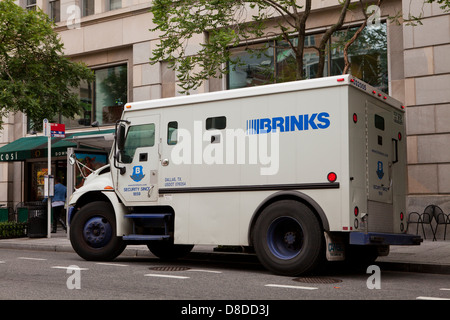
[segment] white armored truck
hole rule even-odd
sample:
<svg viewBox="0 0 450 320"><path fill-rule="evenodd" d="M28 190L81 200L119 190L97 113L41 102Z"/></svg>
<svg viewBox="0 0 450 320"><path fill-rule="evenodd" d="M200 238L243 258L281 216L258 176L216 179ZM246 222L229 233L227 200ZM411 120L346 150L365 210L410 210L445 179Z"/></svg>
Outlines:
<svg viewBox="0 0 450 320"><path fill-rule="evenodd" d="M389 245L418 245L422 239L418 236L406 234L406 144L404 107L399 102L365 83L349 75L324 78L125 104L121 120L117 121L115 139L108 165L90 174L82 187L74 192L69 202L70 240L75 251L86 260L110 260L118 256L128 244L146 244L152 253L161 258L174 258L184 256L196 245L244 246L253 249L262 264L271 271L284 275L298 275L312 270L325 256L329 260L341 260L347 258L375 259L379 254L387 254Z"/></svg>

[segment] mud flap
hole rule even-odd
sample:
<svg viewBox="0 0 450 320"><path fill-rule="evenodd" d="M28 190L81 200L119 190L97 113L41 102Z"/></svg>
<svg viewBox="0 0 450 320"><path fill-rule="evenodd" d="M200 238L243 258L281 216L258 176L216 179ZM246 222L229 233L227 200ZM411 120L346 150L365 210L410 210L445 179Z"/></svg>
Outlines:
<svg viewBox="0 0 450 320"><path fill-rule="evenodd" d="M326 245L326 259L329 261L344 261L345 259L345 243L341 237L330 234L332 233L324 232Z"/></svg>
<svg viewBox="0 0 450 320"><path fill-rule="evenodd" d="M384 245L386 246L377 246L378 254L380 256L388 256L390 252L390 246L388 245Z"/></svg>

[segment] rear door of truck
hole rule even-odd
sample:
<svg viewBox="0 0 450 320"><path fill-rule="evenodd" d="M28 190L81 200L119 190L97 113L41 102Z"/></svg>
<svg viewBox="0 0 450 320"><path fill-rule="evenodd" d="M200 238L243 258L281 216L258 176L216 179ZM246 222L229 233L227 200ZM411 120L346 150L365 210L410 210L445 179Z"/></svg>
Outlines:
<svg viewBox="0 0 450 320"><path fill-rule="evenodd" d="M366 131L367 137L367 147L366 154L367 170L368 218L368 231L375 232L393 232L393 170L395 170L394 164L398 155L396 153L396 143L393 137L393 110L387 105L382 107L371 102L367 101L366 106L366 117L367 123Z"/></svg>

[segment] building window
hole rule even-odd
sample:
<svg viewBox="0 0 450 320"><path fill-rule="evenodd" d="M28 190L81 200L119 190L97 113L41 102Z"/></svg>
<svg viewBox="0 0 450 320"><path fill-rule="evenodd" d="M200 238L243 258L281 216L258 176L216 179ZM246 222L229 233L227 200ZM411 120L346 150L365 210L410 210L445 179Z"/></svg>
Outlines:
<svg viewBox="0 0 450 320"><path fill-rule="evenodd" d="M229 64L228 89L247 87L274 83L274 72L275 68L274 63L274 43L270 42L232 49L232 59L235 63Z"/></svg>
<svg viewBox="0 0 450 320"><path fill-rule="evenodd" d="M229 67L228 86L229 89L239 88L274 83L279 83L288 81L292 81L296 79L296 60L294 51L291 48L287 41L280 41L272 40L268 42L232 49L232 60L236 63L231 63ZM314 48L310 48L319 40L315 39L321 35L310 35L305 38L305 45L303 62L304 64L304 72L307 78L314 78L317 72L318 54ZM293 44L296 45L298 39L292 39ZM325 76L329 72L325 68ZM326 60L329 60L327 55Z"/></svg>
<svg viewBox="0 0 450 320"><path fill-rule="evenodd" d="M94 94L93 83L83 81L77 89L81 102L82 108L83 110L76 116L72 120L71 118L61 117L61 119L54 119L54 121L60 123L64 123L67 128L73 128L87 126L91 126L93 115L92 116L93 106L93 98Z"/></svg>
<svg viewBox="0 0 450 320"><path fill-rule="evenodd" d="M56 22L60 22L60 0L50 0L49 3L49 16L52 21L56 23Z"/></svg>
<svg viewBox="0 0 450 320"><path fill-rule="evenodd" d="M291 48L287 41L277 41L276 46L276 82L278 83L296 80L296 70L295 53ZM315 78L317 74L317 69L319 60L319 56L317 50L313 48L316 42L320 42L321 34L317 34L315 35L310 35L305 37L305 45L303 57L303 69L306 79ZM325 61L324 76L328 75L327 63L328 59L328 54L326 54ZM299 41L296 39L292 39L293 44L296 46Z"/></svg>
<svg viewBox="0 0 450 320"><path fill-rule="evenodd" d="M386 23L382 23L379 27L366 27L349 49L349 59L351 63L350 73L354 76L366 82L384 92L388 93L388 81L387 38L387 30ZM331 63L332 75L341 75L344 68L344 56L343 49L344 45L355 33L358 27L356 27L336 32L333 36L331 54L332 58Z"/></svg>
<svg viewBox="0 0 450 320"><path fill-rule="evenodd" d="M121 65L97 70L95 72L95 120L99 122L100 125L115 123L121 116L124 105L127 101L127 90L128 86L127 75L127 65Z"/></svg>
<svg viewBox="0 0 450 320"><path fill-rule="evenodd" d="M109 12L110 10L114 10L122 8L122 0L108 0L108 8Z"/></svg>
<svg viewBox="0 0 450 320"><path fill-rule="evenodd" d="M83 82L77 90L84 110L73 119L63 117L60 120L54 119L55 121L66 124L66 128L71 128L87 126L91 126L95 121L97 125L104 125L113 124L120 119L124 106L128 98L128 88L127 65L120 65L94 70L95 76L95 81L91 83Z"/></svg>
<svg viewBox="0 0 450 320"><path fill-rule="evenodd" d="M95 13L95 0L83 0L81 1L82 7L82 15L83 17L87 16L92 15Z"/></svg>
<svg viewBox="0 0 450 320"><path fill-rule="evenodd" d="M296 62L294 52L286 41L269 40L268 42L241 47L231 49L233 63L229 63L228 89L240 88L273 83L292 81L296 79ZM383 91L388 93L387 48L387 40L386 23L382 23L379 28L366 28L349 50L349 55L351 63L351 74L360 79ZM335 33L327 47L325 59L324 76L342 74L344 67L343 47L346 41L351 38L359 27L353 27ZM319 58L317 50L313 47L321 40L322 34L315 34L306 36L303 60L303 71L306 78L315 78L317 74L317 69ZM295 45L298 39L291 39Z"/></svg>
<svg viewBox="0 0 450 320"><path fill-rule="evenodd" d="M26 0L26 10L36 10L36 0Z"/></svg>

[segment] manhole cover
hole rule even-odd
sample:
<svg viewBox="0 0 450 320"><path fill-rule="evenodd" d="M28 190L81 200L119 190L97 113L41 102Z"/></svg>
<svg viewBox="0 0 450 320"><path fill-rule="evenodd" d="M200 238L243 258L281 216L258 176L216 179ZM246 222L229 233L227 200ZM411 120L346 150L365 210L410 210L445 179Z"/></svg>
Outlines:
<svg viewBox="0 0 450 320"><path fill-rule="evenodd" d="M189 269L191 269L187 267L169 266L163 266L161 267L151 267L148 269L155 271L184 271Z"/></svg>
<svg viewBox="0 0 450 320"><path fill-rule="evenodd" d="M339 279L338 279L323 277L299 277L292 280L304 283L324 284L328 284L339 283L343 281Z"/></svg>

